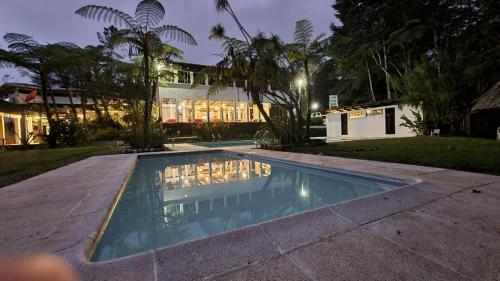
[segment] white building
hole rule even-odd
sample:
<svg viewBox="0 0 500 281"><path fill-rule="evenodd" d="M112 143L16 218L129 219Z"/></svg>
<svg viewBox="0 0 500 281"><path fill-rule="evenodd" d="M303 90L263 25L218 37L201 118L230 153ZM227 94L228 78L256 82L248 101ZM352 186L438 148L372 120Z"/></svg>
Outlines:
<svg viewBox="0 0 500 281"><path fill-rule="evenodd" d="M327 137L328 141L343 140L370 139L385 138L400 138L417 136L410 129L400 125L403 121L401 118L403 115L414 121L415 117L411 110L421 112L421 110L405 104L386 104L375 104L363 106L356 106L340 108L332 111L327 115Z"/></svg>
<svg viewBox="0 0 500 281"><path fill-rule="evenodd" d="M216 95L208 97L207 93L212 81L206 76L202 85L197 85L193 87L194 80L199 71L207 66L182 63L175 63L180 66L182 70L174 70L176 75L170 80L160 84L158 92L158 98L161 104L160 117L163 123L182 123L229 122L233 123L240 122L265 122L256 105L253 104L244 90L245 81L234 81L233 86L225 89ZM265 100L263 104L265 112L269 115L271 110L271 103Z"/></svg>

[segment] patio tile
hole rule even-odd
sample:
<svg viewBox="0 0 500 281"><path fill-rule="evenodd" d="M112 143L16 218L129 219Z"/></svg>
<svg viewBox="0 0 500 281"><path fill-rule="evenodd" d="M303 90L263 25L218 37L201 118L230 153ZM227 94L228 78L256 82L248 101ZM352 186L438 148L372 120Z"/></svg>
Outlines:
<svg viewBox="0 0 500 281"><path fill-rule="evenodd" d="M402 248L386 240L361 230L357 230L337 236L329 241L306 247L289 254L291 260L304 272L315 280L382 280L386 281L393 280L461 280L461 276L454 272L430 261L412 252Z"/></svg>
<svg viewBox="0 0 500 281"><path fill-rule="evenodd" d="M306 281L312 280L303 273L303 272L285 257L282 257L263 264L259 264L253 265L243 270L228 274L214 280L221 281L234 281L232 280L247 281L253 280L257 281L266 280Z"/></svg>
<svg viewBox="0 0 500 281"><path fill-rule="evenodd" d="M492 280L500 275L500 269L499 265L500 257L500 236L494 236L443 222L443 221L420 212L409 211L369 224L366 228L371 232L394 242L432 260L437 263L466 275L467 279L482 280Z"/></svg>
<svg viewBox="0 0 500 281"><path fill-rule="evenodd" d="M134 281L138 280L143 281L154 281L154 256L152 251L117 260L114 260L110 262L92 263L83 263L78 269L82 281L89 281L93 280L106 281Z"/></svg>
<svg viewBox="0 0 500 281"><path fill-rule="evenodd" d="M263 229L274 242L279 245L281 252L286 252L303 245L318 241L340 232L353 228L356 224L346 220L334 213L328 208L323 208L318 210L313 211L267 223L261 225Z"/></svg>
<svg viewBox="0 0 500 281"><path fill-rule="evenodd" d="M444 171L426 174L420 176L423 180L428 181L432 183L440 183L458 185L466 187L474 187L482 185L496 182L500 182L500 177L498 176L474 173L457 171L449 170Z"/></svg>
<svg viewBox="0 0 500 281"><path fill-rule="evenodd" d="M214 276L237 268L241 268L255 262L268 260L278 256L279 254L277 247L270 241L266 237L260 227L251 227L215 236L208 239L203 239L156 251L156 258L158 269L158 280L198 280L205 277Z"/></svg>
<svg viewBox="0 0 500 281"><path fill-rule="evenodd" d="M372 196L362 198L332 206L331 208L340 215L360 224L366 223L407 209L415 207L438 198L442 195L420 189L420 187L425 186L425 183L421 183L382 193L376 194Z"/></svg>
<svg viewBox="0 0 500 281"><path fill-rule="evenodd" d="M417 209L416 210L446 221L451 224L485 232L487 232L493 235L498 235L500 238L500 208L496 209L488 206L479 206L468 202L447 197L423 206Z"/></svg>
<svg viewBox="0 0 500 281"><path fill-rule="evenodd" d="M433 192L436 193L444 195L448 195L468 189L468 187L465 187L461 185L446 184L442 183L437 183L423 182L422 184L418 185L418 189L425 191Z"/></svg>
<svg viewBox="0 0 500 281"><path fill-rule="evenodd" d="M497 209L500 209L500 183L495 183L493 184L487 185L471 189L468 189L458 193L452 195L452 197L461 200L479 205L486 206Z"/></svg>

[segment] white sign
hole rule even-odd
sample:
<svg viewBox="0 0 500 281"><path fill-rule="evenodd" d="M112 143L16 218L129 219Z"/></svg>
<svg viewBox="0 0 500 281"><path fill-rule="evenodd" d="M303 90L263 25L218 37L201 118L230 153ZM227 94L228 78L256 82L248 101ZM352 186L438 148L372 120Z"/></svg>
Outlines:
<svg viewBox="0 0 500 281"><path fill-rule="evenodd" d="M329 98L329 108L332 109L338 107L338 95L330 95Z"/></svg>

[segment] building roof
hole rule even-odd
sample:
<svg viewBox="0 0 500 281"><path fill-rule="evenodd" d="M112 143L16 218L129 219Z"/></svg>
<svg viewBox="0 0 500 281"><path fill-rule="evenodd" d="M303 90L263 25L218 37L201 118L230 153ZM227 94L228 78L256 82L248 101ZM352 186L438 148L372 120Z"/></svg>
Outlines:
<svg viewBox="0 0 500 281"><path fill-rule="evenodd" d="M500 109L500 81L499 81L488 91L479 99L472 109L473 112L476 111L492 109Z"/></svg>

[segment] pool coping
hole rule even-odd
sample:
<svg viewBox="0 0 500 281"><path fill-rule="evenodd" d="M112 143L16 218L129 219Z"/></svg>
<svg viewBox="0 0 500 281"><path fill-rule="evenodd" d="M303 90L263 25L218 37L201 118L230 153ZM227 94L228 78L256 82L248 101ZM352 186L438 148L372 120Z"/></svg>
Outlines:
<svg viewBox="0 0 500 281"><path fill-rule="evenodd" d="M253 264L276 259L290 254L310 245L328 240L335 236L357 230L366 225L439 200L475 187L483 187L500 182L500 177L455 171L445 169L361 160L280 152L261 151L250 148L238 148L233 147L226 149L220 148L189 151L176 151L164 153L147 153L135 155L125 155L93 157L5 188L0 189L0 204L10 198L20 197L19 202L9 202L6 207L0 207L0 214L17 210L37 200L37 196L30 197L33 191L53 196L61 186L72 188L82 184L83 178L69 184L67 180L55 181L54 185L48 184L58 178L73 173L79 175L77 170L83 167L97 171L101 170L107 176L101 180L81 186L90 190L83 199L75 198L76 205L62 218L58 218L58 223L49 227L48 241L55 234L57 239L48 243L46 239L9 239L9 230L1 232L4 244L0 246L7 248L7 255L28 251L48 251L60 255L79 270L85 279L92 279L99 275L102 268L114 268L124 264L132 264L148 260L148 277L152 272L153 280L159 280L163 273L163 266L159 262L163 253L171 251L178 251L182 248L188 249L194 245L199 248L201 244L206 244L227 239L238 240L238 235L244 235L255 232L271 241L275 248L270 254L261 260L242 265L223 272L212 272L204 277L216 277L238 270L243 270ZM185 242L105 262L92 262L88 261L103 230L126 185L126 180L129 176L139 157L153 155L192 154L225 151L289 163L295 165L366 175L370 177L395 178L401 180L411 180L412 184L372 195L361 197L257 224L211 236ZM322 216L326 212L350 225L341 231L288 248L269 238L269 233L262 230L284 222L291 222L305 216ZM382 206L393 196L404 201L399 205L392 202L387 211L379 210L373 214L351 215L349 211L362 209L363 202L373 207ZM98 212L72 216L84 207L84 202L90 202L102 195L111 201L97 206ZM66 232L70 234L77 230L91 232L81 234L77 237L65 237ZM32 244L23 250L16 249L16 245L7 245L28 242ZM453 177L473 178L470 182L455 181ZM74 223L76 228L65 231L65 225ZM104 162L116 164L111 168L107 168ZM33 214L20 212L19 218ZM167 276L177 276L169 268ZM90 222L88 227L78 227ZM119 276L126 273L114 272ZM62 240L64 246L58 247ZM57 202L66 201L59 198ZM71 198L71 192L66 196ZM315 227L322 229L320 225Z"/></svg>

